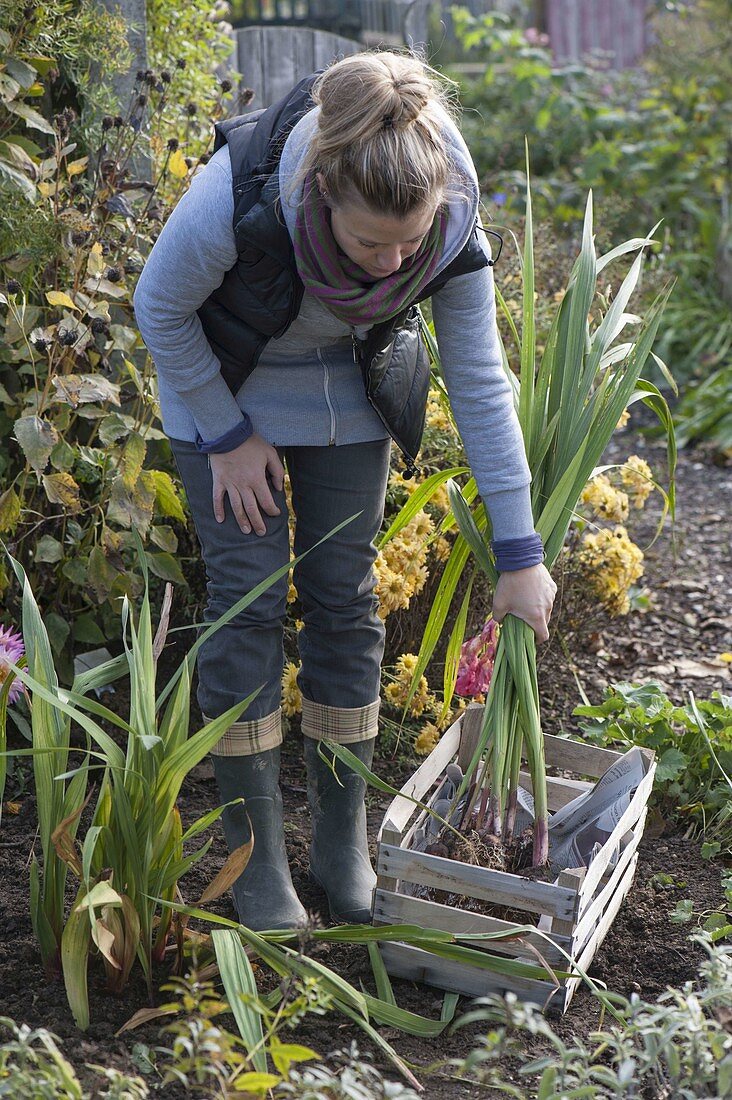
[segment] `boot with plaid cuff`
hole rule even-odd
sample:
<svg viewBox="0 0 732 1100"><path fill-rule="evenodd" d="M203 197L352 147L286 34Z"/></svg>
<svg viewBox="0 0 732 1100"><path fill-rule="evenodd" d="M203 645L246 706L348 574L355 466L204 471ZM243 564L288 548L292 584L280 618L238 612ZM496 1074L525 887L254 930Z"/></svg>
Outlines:
<svg viewBox="0 0 732 1100"><path fill-rule="evenodd" d="M304 751L308 780L308 798L311 810L312 838L310 853L310 875L327 895L332 920L341 923L370 923L372 918L372 897L376 881L369 857L364 799L366 782L339 761L335 762L338 780L334 775L330 765L320 758L318 750L322 742L306 735L304 739ZM370 768L376 737L364 741L348 743L347 748ZM332 756L324 746L322 751L332 760Z"/></svg>
<svg viewBox="0 0 732 1100"><path fill-rule="evenodd" d="M230 851L247 843L253 830L254 844L249 862L233 887L234 900L241 923L255 931L300 927L307 923L307 915L296 893L292 882L284 839L283 802L279 784L280 745L251 755L211 755L222 804L242 796L245 803L227 807L222 816L225 834Z"/></svg>

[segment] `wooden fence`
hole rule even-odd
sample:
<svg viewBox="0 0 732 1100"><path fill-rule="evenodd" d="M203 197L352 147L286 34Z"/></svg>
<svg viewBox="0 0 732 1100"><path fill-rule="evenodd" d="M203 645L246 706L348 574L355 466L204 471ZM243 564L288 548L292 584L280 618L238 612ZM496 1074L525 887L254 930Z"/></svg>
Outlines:
<svg viewBox="0 0 732 1100"><path fill-rule="evenodd" d="M555 59L560 62L577 61L592 53L604 55L610 67L617 70L631 67L638 62L652 41L648 18L652 4L647 0L545 0L545 27Z"/></svg>
<svg viewBox="0 0 732 1100"><path fill-rule="evenodd" d="M653 0L457 0L460 6L465 7L476 17L495 11L509 15L519 26L536 28L540 32L547 34L555 60L560 63L578 62L592 54L601 54L609 68L618 69L631 67L638 62L652 40L648 19ZM455 38L449 9L455 0L436 0L441 7L439 15L443 35L452 54L455 50Z"/></svg>
<svg viewBox="0 0 732 1100"><path fill-rule="evenodd" d="M297 26L274 25L238 28L234 30L235 52L232 60L242 77L242 84L253 89L256 94L248 109L252 110L270 105L286 94L300 79L319 68L326 66L335 58L349 56L364 48L361 43L326 31Z"/></svg>

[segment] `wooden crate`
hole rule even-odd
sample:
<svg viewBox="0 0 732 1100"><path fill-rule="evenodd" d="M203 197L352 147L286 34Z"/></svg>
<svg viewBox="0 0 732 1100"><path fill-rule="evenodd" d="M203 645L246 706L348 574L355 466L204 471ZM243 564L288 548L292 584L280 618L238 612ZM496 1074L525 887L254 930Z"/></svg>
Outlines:
<svg viewBox="0 0 732 1100"><path fill-rule="evenodd" d="M465 770L471 755L483 708L471 708L446 731L436 747L401 790L388 809L378 836L377 881L374 898L374 925L408 923L457 933L509 931L511 922L412 896L404 890L404 883L426 886L518 910L515 923L532 923L550 938L529 933L522 942L473 941L473 947L536 964L537 960L527 943L538 949L551 967L573 973L587 968L608 931L633 881L655 770L654 753L642 749L647 771L616 827L589 867L561 871L555 883L534 881L521 875L488 869L410 849L415 831L427 817L406 795L431 806L447 764L456 759ZM380 948L388 973L471 996L512 991L523 1000L564 1013L581 978L566 978L558 989L551 980L514 978L435 956L420 948L398 943L383 943ZM548 805L551 813L590 787L623 754L545 734L546 768L567 771L589 779L548 778ZM529 776L522 772L522 785L530 789ZM572 958L572 967L559 947Z"/></svg>

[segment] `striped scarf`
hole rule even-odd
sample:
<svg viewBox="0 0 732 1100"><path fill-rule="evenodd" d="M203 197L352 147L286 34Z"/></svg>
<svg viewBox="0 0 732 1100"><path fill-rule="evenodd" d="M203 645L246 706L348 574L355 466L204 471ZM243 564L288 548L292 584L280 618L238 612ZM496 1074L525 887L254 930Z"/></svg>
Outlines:
<svg viewBox="0 0 732 1100"><path fill-rule="evenodd" d="M298 272L305 288L318 299L337 317L350 325L369 325L393 318L411 303L434 276L443 250L446 234L447 212L440 210L416 253L405 259L398 271L383 278L374 277L339 250L331 230L330 212L311 173L305 181L302 201L298 210L293 244Z"/></svg>

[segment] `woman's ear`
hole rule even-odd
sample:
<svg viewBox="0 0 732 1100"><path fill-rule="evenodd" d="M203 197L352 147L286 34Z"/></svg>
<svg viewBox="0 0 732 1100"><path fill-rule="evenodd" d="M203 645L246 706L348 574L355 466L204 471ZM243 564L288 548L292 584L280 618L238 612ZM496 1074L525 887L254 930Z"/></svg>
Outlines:
<svg viewBox="0 0 732 1100"><path fill-rule="evenodd" d="M329 197L327 188L323 174L317 171L316 176L316 182L322 198L326 201L326 205L331 205L328 201Z"/></svg>

